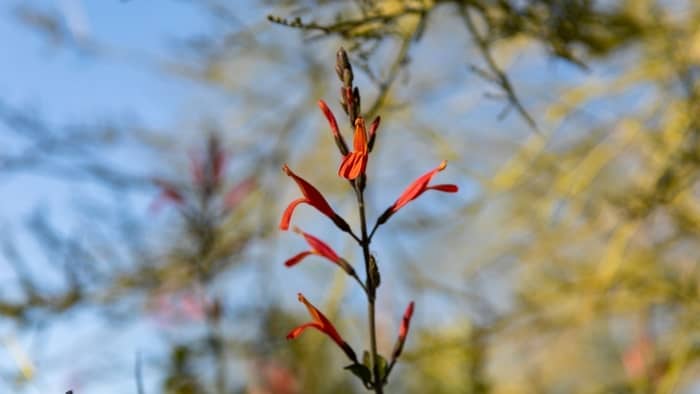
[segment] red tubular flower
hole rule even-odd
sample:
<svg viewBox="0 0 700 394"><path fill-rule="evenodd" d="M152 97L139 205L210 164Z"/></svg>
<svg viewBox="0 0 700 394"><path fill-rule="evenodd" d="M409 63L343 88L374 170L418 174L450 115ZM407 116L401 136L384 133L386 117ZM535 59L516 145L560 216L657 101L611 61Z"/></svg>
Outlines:
<svg viewBox="0 0 700 394"><path fill-rule="evenodd" d="M412 300L407 307L404 314L401 326L400 326L398 338L395 347L391 356L395 359L399 357L403 349L404 344L409 330L410 324L411 319L414 311L414 303Z"/></svg>
<svg viewBox="0 0 700 394"><path fill-rule="evenodd" d="M224 206L226 211L232 210L247 196L256 188L256 182L253 177L249 177L230 188L224 196Z"/></svg>
<svg viewBox="0 0 700 394"><path fill-rule="evenodd" d="M352 180L364 174L366 168L368 156L368 145L367 134L364 120L360 117L358 117L355 122L355 130L353 144L353 151L345 156L338 171L338 175L347 179Z"/></svg>
<svg viewBox="0 0 700 394"><path fill-rule="evenodd" d="M313 254L321 256L334 263L340 267L351 276L355 274L355 272L351 265L344 259L337 254L331 247L324 242L308 233L301 231L298 227L294 227L295 232L303 236L310 247L310 250L304 251L299 253L286 261L284 266L291 267L299 263L308 256Z"/></svg>
<svg viewBox="0 0 700 394"><path fill-rule="evenodd" d="M341 134L340 133L336 119L331 110L323 100L319 100L318 104L320 108L324 114L330 126L336 143L342 155L344 156L348 154L348 149L346 144Z"/></svg>
<svg viewBox="0 0 700 394"><path fill-rule="evenodd" d="M338 215L334 211L319 191L304 179L298 176L285 164L282 170L295 181L300 189L304 197L295 200L290 203L284 212L279 226L281 230L288 230L292 215L296 207L302 203L306 203L312 206L331 219L343 231L350 231L349 225Z"/></svg>
<svg viewBox="0 0 700 394"><path fill-rule="evenodd" d="M387 221L386 220L401 208L428 190L435 190L450 193L454 193L458 191L458 186L453 184L441 184L429 186L429 183L435 174L445 169L447 165L447 163L444 159L439 166L423 175L414 181L388 209L382 214L378 220L379 225Z"/></svg>
<svg viewBox="0 0 700 394"><path fill-rule="evenodd" d="M308 328L315 328L328 336L339 346L354 363L357 363L356 355L352 348L346 343L329 320L300 293L298 293L298 300L305 305L313 321L297 327L290 331L286 338L289 340L296 338Z"/></svg>

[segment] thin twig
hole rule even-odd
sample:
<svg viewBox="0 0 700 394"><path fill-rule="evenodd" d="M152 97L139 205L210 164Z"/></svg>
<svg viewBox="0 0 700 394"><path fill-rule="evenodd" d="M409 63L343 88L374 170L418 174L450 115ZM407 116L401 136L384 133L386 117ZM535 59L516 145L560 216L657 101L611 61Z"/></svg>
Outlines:
<svg viewBox="0 0 700 394"><path fill-rule="evenodd" d="M517 96L513 87L507 75L498 65L493 57L490 44L488 40L480 34L469 12L468 6L464 5L459 8L466 25L470 33L489 69L490 74L474 66L470 68L484 78L497 84L503 91L506 95L509 103L520 115L526 122L537 134L541 133L536 123L524 107Z"/></svg>

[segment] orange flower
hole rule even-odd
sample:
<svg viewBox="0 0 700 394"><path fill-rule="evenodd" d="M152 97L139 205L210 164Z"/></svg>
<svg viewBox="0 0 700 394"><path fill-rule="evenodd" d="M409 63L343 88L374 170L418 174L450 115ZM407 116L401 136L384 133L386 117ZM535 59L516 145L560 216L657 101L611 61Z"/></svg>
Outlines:
<svg viewBox="0 0 700 394"><path fill-rule="evenodd" d="M346 260L339 256L337 254L329 245L317 238L307 233L302 231L298 227L294 227L294 231L303 236L310 247L310 250L301 252L286 261L284 266L292 267L308 256L314 254L323 257L336 264L350 275L354 275L355 271Z"/></svg>
<svg viewBox="0 0 700 394"><path fill-rule="evenodd" d="M360 117L358 117L355 122L355 130L353 144L354 151L346 155L343 160L338 171L338 175L347 179L352 180L365 173L368 157L368 147L367 134L364 120Z"/></svg>
<svg viewBox="0 0 700 394"><path fill-rule="evenodd" d="M287 336L287 340L295 339L308 328L315 328L328 336L343 350L353 363L357 363L356 355L352 348L348 345L338 333L335 328L329 320L300 293L298 293L298 300L305 305L313 321L294 328Z"/></svg>
<svg viewBox="0 0 700 394"><path fill-rule="evenodd" d="M415 199L428 190L435 190L450 193L454 193L458 191L458 186L453 184L441 184L429 186L429 183L435 174L445 169L447 165L447 163L444 159L439 166L423 175L414 181L386 211L382 214L378 220L378 224L381 224L385 222L396 212L411 201Z"/></svg>
<svg viewBox="0 0 700 394"><path fill-rule="evenodd" d="M404 344L409 330L410 324L411 319L414 311L414 303L415 302L411 301L405 311L403 318L402 323L400 327L397 342L393 351L392 356L395 360L399 357L403 349Z"/></svg>
<svg viewBox="0 0 700 394"><path fill-rule="evenodd" d="M292 215L296 207L302 203L306 203L312 206L331 219L342 230L347 232L350 231L350 227L340 216L335 213L326 200L318 190L304 179L298 176L285 164L282 170L295 181L304 196L291 202L285 210L282 216L281 221L279 226L281 230L288 230Z"/></svg>

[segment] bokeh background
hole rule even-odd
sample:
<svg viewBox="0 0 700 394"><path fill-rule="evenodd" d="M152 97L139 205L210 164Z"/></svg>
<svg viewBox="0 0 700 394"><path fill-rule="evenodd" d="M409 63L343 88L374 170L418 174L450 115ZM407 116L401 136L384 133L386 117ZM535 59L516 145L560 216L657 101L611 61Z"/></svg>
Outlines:
<svg viewBox="0 0 700 394"><path fill-rule="evenodd" d="M315 331L289 343L284 338L289 329L309 319L295 295L301 291L331 318L357 352L367 347L364 295L346 275L318 259L287 270L282 262L306 246L299 236L276 229L282 210L300 192L279 169L285 162L322 190L334 207L357 227L353 194L335 173L339 159L317 99L325 99L340 118L334 53L342 45L350 52L366 115L383 117L368 174L368 210L371 219L381 213L412 180L445 159L450 163L437 180L460 185L458 195L428 193L405 208L378 232L372 247L382 273L378 307L379 352L390 354L405 304L415 299L416 311L405 351L386 389L395 393L700 393L700 319L698 258L700 254L700 3L692 0L405 0L309 1L141 0L5 0L0 6L0 175L3 203L0 208L0 393L210 393L347 393L365 391L347 370L341 351ZM362 264L354 242L311 208L301 207L293 222L324 239L353 264ZM351 127L340 121L348 139Z"/></svg>

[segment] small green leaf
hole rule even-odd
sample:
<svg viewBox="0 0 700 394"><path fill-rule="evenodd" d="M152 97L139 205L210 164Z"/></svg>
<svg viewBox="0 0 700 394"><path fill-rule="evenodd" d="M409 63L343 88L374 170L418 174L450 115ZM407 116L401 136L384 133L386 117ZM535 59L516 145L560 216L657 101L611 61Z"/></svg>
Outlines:
<svg viewBox="0 0 700 394"><path fill-rule="evenodd" d="M373 289L374 288L375 289L379 287L381 283L381 278L376 260L374 256L370 254L369 267L369 273Z"/></svg>
<svg viewBox="0 0 700 394"><path fill-rule="evenodd" d="M378 367L379 376L381 377L380 381L384 380L388 365L387 361L384 357L379 354L376 355L376 360Z"/></svg>
<svg viewBox="0 0 700 394"><path fill-rule="evenodd" d="M364 365L355 363L357 364L352 364L343 368L350 371L355 375L360 378L363 382L365 386L371 385L372 381L372 376L369 368Z"/></svg>
<svg viewBox="0 0 700 394"><path fill-rule="evenodd" d="M369 352L366 349L363 353L362 364L368 368L369 369L372 367L370 357L371 357Z"/></svg>

